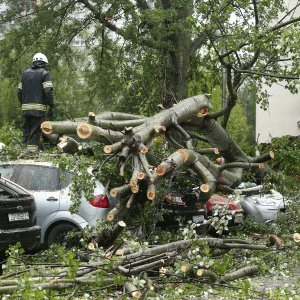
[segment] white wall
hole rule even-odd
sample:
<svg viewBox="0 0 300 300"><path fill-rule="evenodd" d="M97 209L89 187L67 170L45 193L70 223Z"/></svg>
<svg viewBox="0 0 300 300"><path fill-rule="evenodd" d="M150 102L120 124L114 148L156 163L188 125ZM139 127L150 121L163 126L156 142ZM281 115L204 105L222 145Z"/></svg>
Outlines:
<svg viewBox="0 0 300 300"><path fill-rule="evenodd" d="M258 143L262 143L269 142L272 138L286 135L290 135L295 136L300 135L300 94L294 95L292 94L281 86L276 84L275 83L269 91L268 91L271 96L269 100L269 107L267 111L261 110L258 104L256 107L256 134ZM296 123L299 122L299 125Z"/></svg>
<svg viewBox="0 0 300 300"><path fill-rule="evenodd" d="M256 140L260 143L270 142L273 137L278 137L288 135L296 136L300 135L300 94L293 95L279 84L273 84L272 88L267 88L268 93L271 95L269 99L269 107L267 111L262 110L258 104L256 107ZM297 0L287 0L286 3L290 9L297 5ZM300 16L300 8L298 7L293 16L293 17Z"/></svg>

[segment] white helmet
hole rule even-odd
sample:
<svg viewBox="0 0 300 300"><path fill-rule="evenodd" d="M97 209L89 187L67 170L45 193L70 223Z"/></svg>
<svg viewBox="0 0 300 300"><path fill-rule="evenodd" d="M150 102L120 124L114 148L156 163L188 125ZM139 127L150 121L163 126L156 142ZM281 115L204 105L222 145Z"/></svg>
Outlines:
<svg viewBox="0 0 300 300"><path fill-rule="evenodd" d="M41 61L45 63L48 63L48 59L47 58L44 54L40 53L36 53L33 57L33 62L37 61Z"/></svg>

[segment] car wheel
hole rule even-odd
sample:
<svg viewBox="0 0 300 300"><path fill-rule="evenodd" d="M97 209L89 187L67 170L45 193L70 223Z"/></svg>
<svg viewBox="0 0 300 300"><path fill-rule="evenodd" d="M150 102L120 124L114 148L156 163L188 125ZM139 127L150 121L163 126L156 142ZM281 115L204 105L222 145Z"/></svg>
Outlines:
<svg viewBox="0 0 300 300"><path fill-rule="evenodd" d="M76 226L69 223L62 223L57 225L56 225L52 228L48 234L46 243L48 247L52 244L54 244L54 243L63 245L67 247L71 247L72 245L72 241L69 241L65 238L68 232L76 230L80 230Z"/></svg>

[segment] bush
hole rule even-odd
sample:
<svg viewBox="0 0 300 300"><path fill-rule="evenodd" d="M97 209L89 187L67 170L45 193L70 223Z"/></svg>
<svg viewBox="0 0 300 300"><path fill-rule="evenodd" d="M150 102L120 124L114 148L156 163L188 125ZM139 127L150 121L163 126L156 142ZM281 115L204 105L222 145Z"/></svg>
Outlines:
<svg viewBox="0 0 300 300"><path fill-rule="evenodd" d="M300 136L295 137L291 136L284 136L282 137L271 139L271 143L267 144L263 144L259 145L259 150L263 153L269 151L273 151L275 155L275 159L274 159L268 163L272 169L277 172L283 172L284 176L282 183L285 188L289 191L292 190L296 190L298 186L298 182L300 178Z"/></svg>

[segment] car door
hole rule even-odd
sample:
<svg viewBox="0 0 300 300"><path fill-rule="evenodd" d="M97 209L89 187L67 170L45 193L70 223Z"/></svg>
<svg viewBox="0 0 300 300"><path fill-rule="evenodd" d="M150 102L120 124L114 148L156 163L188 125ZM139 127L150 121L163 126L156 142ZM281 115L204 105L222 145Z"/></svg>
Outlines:
<svg viewBox="0 0 300 300"><path fill-rule="evenodd" d="M58 168L49 166L28 164L25 164L20 168L18 176L15 180L18 184L24 187L32 193L35 199L37 211L37 223L41 226L42 234L45 232L49 223L55 216L59 209L60 196L59 183L59 172Z"/></svg>

